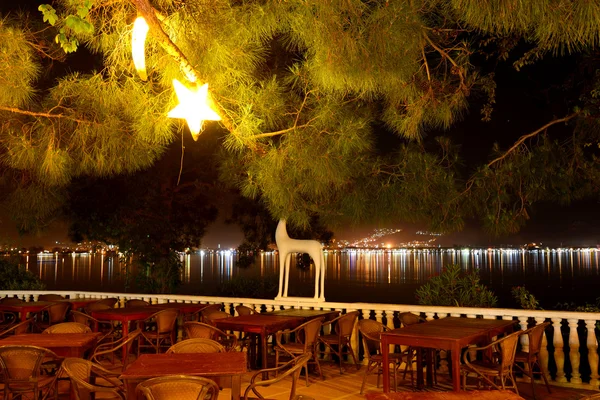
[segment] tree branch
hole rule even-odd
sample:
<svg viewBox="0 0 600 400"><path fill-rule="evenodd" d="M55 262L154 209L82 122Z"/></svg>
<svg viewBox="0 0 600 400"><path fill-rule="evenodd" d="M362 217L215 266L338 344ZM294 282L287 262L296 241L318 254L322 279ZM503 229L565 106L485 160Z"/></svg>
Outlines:
<svg viewBox="0 0 600 400"><path fill-rule="evenodd" d="M199 76L191 64L183 53L170 38L167 33L163 30L156 11L151 5L148 0L130 0L137 10L145 19L151 31L159 42L166 52L178 62L182 71L186 76L189 81L194 82L200 81ZM210 96L208 97L209 105L215 108L221 117L221 121L226 128L231 132L234 130L234 126L227 116L222 107Z"/></svg>
<svg viewBox="0 0 600 400"><path fill-rule="evenodd" d="M36 117L50 118L65 119L79 123L84 123L89 124L93 122L91 121L78 119L67 116L60 114L52 114L40 112L34 112L11 107L0 106L0 110Z"/></svg>
<svg viewBox="0 0 600 400"><path fill-rule="evenodd" d="M505 158L522 144L526 140L532 137L537 135L551 126L562 122L566 122L578 115L581 112L577 111L565 117L553 120L536 130L528 134L522 136L505 152L500 156L488 163L487 166L489 167Z"/></svg>
<svg viewBox="0 0 600 400"><path fill-rule="evenodd" d="M453 59L448 53L434 43L424 31L423 36L428 43L445 58L455 67L459 76L460 82L460 86L461 90L466 90L465 79L464 80L463 70Z"/></svg>

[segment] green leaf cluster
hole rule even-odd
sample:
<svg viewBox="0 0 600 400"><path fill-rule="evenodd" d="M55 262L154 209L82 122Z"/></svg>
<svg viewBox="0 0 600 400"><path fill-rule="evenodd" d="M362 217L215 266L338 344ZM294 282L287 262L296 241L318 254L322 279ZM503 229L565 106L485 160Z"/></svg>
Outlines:
<svg viewBox="0 0 600 400"><path fill-rule="evenodd" d="M0 262L0 290L45 290L45 284L37 276L20 265L17 260L3 259Z"/></svg>
<svg viewBox="0 0 600 400"><path fill-rule="evenodd" d="M497 302L497 297L484 285L480 281L479 272L475 270L468 272L463 271L459 265L454 264L446 266L439 275L431 277L427 282L416 290L416 297L418 304L436 306L477 307L494 307Z"/></svg>

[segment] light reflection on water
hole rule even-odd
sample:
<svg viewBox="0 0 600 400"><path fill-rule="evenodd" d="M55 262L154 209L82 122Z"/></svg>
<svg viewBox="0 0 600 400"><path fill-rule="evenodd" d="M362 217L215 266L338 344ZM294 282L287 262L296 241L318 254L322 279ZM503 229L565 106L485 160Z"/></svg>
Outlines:
<svg viewBox="0 0 600 400"><path fill-rule="evenodd" d="M525 285L539 299L544 307L551 308L558 302L594 303L600 282L599 255L597 249L570 251L490 251L482 249L467 251L463 250L453 251L426 250L420 251L362 251L326 252L325 259L327 265L325 287L325 296L328 301L352 302L414 303L414 290L431 276L440 273L443 266L456 263L466 269L477 268L483 281L499 296L502 306L514 306L510 298L510 290L512 286ZM124 274L116 257L84 254L50 254L41 256L30 256L22 258L27 267L45 282L49 290L70 290L120 292L125 291ZM278 255L270 253L260 253L252 266L244 268L235 266L236 256L230 253L207 253L182 256L183 264L181 294L217 295L219 285L235 277L264 277L278 273ZM290 295L311 296L314 288L314 269L299 269L292 258ZM135 292L135 287L130 287L129 292Z"/></svg>

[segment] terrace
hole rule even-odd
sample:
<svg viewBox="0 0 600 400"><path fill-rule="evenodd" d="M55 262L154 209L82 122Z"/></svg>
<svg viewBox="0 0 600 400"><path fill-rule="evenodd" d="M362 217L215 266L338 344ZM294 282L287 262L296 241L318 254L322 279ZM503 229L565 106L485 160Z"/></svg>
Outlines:
<svg viewBox="0 0 600 400"><path fill-rule="evenodd" d="M242 304L258 310L267 311L284 308L311 308L327 310L360 311L361 317L375 319L393 328L398 326L397 314L401 312L417 313L429 319L457 316L476 318L513 320L523 328L546 321L552 323L546 331L541 355L543 364L548 366L549 377L553 390L549 395L543 385L538 385L538 399L580 399L599 393L598 356L598 344L596 336L587 334L596 330L596 324L600 319L600 314L589 313L541 311L533 310L433 307L397 304L341 303L322 302L316 303L299 299L275 300L172 295L147 295L123 293L109 293L66 291L56 293L73 298L100 298L117 297L121 307L128 299L142 299L155 304L170 302L207 303L221 303L226 310L233 310L236 305ZM336 365L329 362L324 362L325 381L312 377L310 386L306 387L303 380L299 382L297 392L319 399L365 399L359 392L365 367L358 371L350 365L341 376ZM445 391L451 388L447 373L449 361L443 351L438 368L438 384L429 390ZM17 296L27 301L35 301L43 291L1 291L0 296ZM267 394L275 399L284 399L290 384L282 383L269 389ZM528 399L533 398L528 382L520 382L519 387L522 396ZM383 391L375 387L375 375L371 375L364 393ZM398 390L411 391L410 383L401 381ZM247 373L241 382L243 391L252 373ZM353 338L355 350L359 348L359 334L354 334ZM526 349L528 344L524 335L520 344ZM222 398L229 398L224 392Z"/></svg>

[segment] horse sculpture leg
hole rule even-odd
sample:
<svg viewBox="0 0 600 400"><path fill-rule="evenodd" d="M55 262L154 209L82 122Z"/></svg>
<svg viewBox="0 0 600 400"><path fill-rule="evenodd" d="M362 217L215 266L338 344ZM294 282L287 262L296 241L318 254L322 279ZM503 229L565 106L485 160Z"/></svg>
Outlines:
<svg viewBox="0 0 600 400"><path fill-rule="evenodd" d="M286 256L285 261L285 271L284 292L284 297L288 297L289 280L289 276L291 260L292 253L290 253Z"/></svg>
<svg viewBox="0 0 600 400"><path fill-rule="evenodd" d="M281 252L280 255L280 260L279 258L280 267L279 288L279 289L277 297L278 298L282 297L283 291L283 281L285 273L285 259L287 258L287 254L285 255L284 256Z"/></svg>
<svg viewBox="0 0 600 400"><path fill-rule="evenodd" d="M321 258L319 253L319 255L315 254L310 254L313 259L315 266L315 291L314 298L317 299L319 298L319 285L321 269Z"/></svg>

